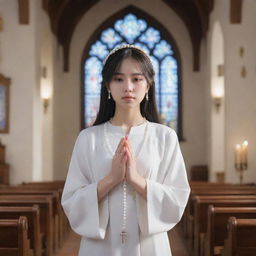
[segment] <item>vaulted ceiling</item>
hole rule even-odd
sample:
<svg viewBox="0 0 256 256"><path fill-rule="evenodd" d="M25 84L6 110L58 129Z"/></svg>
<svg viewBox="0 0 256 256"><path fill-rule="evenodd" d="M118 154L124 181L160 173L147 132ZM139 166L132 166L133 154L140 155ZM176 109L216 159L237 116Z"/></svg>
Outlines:
<svg viewBox="0 0 256 256"><path fill-rule="evenodd" d="M55 1L47 0L42 0L44 9L46 10L50 18L52 31L56 36L59 43L63 46L64 54L64 71L68 71L70 42L74 31L79 21L93 5L94 5L101 0L53 0ZM192 43L193 55L193 70L198 71L200 67L199 58L200 60L200 46L202 38L205 36L209 25L209 16L213 8L214 0L162 0L171 8L172 8L183 21L188 31Z"/></svg>

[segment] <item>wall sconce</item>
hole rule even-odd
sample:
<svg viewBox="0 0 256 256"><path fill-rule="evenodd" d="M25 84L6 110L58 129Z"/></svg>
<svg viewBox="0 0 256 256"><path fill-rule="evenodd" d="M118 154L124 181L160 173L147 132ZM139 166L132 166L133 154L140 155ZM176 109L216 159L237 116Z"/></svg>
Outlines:
<svg viewBox="0 0 256 256"><path fill-rule="evenodd" d="M51 93L50 88L47 86L46 86L42 88L41 92L41 96L43 104L44 112L46 115L50 102L50 100L51 96L50 98Z"/></svg>
<svg viewBox="0 0 256 256"><path fill-rule="evenodd" d="M219 112L222 102L222 97L218 97L216 96L214 97L213 98L214 105L215 107L217 112Z"/></svg>
<svg viewBox="0 0 256 256"><path fill-rule="evenodd" d="M213 93L213 103L215 107L217 114L220 110L220 108L223 102L224 95L223 90L219 87L220 88L215 88L214 92Z"/></svg>
<svg viewBox="0 0 256 256"><path fill-rule="evenodd" d="M47 108L48 110L50 99L48 98L43 98L43 103L44 111L45 115L47 112Z"/></svg>

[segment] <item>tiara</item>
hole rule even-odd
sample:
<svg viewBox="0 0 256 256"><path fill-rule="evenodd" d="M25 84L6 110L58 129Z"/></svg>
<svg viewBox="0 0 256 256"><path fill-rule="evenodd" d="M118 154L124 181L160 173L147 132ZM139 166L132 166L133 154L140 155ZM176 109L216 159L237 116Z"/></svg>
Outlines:
<svg viewBox="0 0 256 256"><path fill-rule="evenodd" d="M103 62L103 66L104 66L109 57L119 50L126 48L134 48L140 51L146 56L147 56L150 61L153 67L153 64L150 57L144 50L137 46L132 44L123 44L121 45L120 45L111 50L104 60Z"/></svg>

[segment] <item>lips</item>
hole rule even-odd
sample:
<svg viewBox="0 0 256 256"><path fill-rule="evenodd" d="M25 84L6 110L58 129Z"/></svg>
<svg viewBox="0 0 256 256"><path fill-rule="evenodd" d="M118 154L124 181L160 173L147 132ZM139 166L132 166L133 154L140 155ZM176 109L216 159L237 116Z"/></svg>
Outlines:
<svg viewBox="0 0 256 256"><path fill-rule="evenodd" d="M130 96L126 96L121 99L135 99L135 97Z"/></svg>

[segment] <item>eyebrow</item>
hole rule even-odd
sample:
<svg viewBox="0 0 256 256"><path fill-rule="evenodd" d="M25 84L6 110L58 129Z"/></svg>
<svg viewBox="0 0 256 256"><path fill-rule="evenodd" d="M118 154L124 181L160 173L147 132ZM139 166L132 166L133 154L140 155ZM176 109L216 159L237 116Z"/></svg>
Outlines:
<svg viewBox="0 0 256 256"><path fill-rule="evenodd" d="M144 74L140 73L132 73L132 76L139 75L144 76ZM112 75L123 75L125 74L120 72L116 72Z"/></svg>

